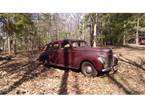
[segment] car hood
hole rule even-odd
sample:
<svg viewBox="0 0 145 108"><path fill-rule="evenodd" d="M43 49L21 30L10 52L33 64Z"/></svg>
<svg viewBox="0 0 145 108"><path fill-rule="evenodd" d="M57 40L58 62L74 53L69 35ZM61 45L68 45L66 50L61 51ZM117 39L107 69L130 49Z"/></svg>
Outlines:
<svg viewBox="0 0 145 108"><path fill-rule="evenodd" d="M90 47L86 47L84 48L79 48L77 49L82 50L87 52L88 51L92 51L95 52L93 51L98 52L106 52L106 53L112 50L113 49L107 48L94 48Z"/></svg>

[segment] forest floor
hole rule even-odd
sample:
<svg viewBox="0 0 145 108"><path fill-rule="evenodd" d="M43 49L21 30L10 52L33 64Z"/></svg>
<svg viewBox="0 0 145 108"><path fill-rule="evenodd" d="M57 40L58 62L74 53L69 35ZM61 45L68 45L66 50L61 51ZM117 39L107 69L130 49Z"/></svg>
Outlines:
<svg viewBox="0 0 145 108"><path fill-rule="evenodd" d="M111 75L107 75L99 76L94 78L90 78L86 77L79 72L71 71L72 70L67 71L62 69L57 69L52 67L48 68L38 64L36 61L38 54L36 54L32 57L28 57L30 56L24 54L22 55L18 55L10 60L0 60L0 94L7 94L11 95L20 94L33 94L31 95L38 94L145 94L145 49L143 48L119 47L117 48L113 48L113 50L119 57L119 69L117 73Z"/></svg>

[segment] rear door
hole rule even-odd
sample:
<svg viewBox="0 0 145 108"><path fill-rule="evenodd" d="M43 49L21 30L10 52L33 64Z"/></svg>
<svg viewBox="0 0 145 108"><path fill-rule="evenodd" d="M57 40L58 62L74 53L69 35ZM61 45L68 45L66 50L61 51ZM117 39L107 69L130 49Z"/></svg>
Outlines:
<svg viewBox="0 0 145 108"><path fill-rule="evenodd" d="M59 42L56 42L52 44L52 47L49 51L49 60L50 64L56 65L59 64L59 55L58 57L59 53L59 50L60 46Z"/></svg>

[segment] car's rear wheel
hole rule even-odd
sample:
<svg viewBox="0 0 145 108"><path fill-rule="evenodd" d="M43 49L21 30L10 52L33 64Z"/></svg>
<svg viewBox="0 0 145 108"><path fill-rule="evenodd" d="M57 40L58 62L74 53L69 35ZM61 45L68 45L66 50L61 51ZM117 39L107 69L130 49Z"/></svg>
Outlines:
<svg viewBox="0 0 145 108"><path fill-rule="evenodd" d="M38 59L40 63L42 63L44 66L48 66L49 64L49 58L47 53L45 52L43 52L39 57L39 59Z"/></svg>
<svg viewBox="0 0 145 108"><path fill-rule="evenodd" d="M98 73L92 63L88 62L86 62L86 61L82 63L81 66L81 71L84 75L89 77L93 76L97 76L98 74Z"/></svg>

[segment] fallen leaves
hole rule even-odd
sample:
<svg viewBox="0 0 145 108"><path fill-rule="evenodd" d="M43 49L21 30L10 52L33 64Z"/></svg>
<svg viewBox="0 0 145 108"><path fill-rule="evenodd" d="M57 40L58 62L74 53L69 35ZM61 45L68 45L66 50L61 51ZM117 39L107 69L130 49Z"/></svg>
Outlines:
<svg viewBox="0 0 145 108"><path fill-rule="evenodd" d="M118 72L113 75L109 75L111 76L111 78L107 76L103 76L92 78L87 77L83 76L80 72L77 72L69 70L69 75L65 74L66 70L53 68L48 68L41 65L38 66L36 62L35 61L29 62L27 57L19 56L15 58L13 58L13 61L10 61L0 67L0 92L1 92L10 88L11 87L15 86L14 89L10 90L7 94L13 94L22 95L27 94L29 95L34 94L32 95L38 94L42 95L47 94L59 94L60 89L63 95L64 94L105 94L103 95L110 94L129 94L129 92L133 94L145 94L145 72L139 67L131 64L132 62L138 64L143 68L145 67L144 60L145 62L145 51L143 50L134 50L127 48L117 48L119 49L114 49L114 50L120 58L121 58L125 61L119 61L119 68ZM28 62L28 65L24 65L27 64Z"/></svg>

